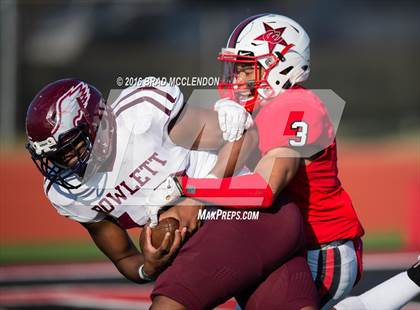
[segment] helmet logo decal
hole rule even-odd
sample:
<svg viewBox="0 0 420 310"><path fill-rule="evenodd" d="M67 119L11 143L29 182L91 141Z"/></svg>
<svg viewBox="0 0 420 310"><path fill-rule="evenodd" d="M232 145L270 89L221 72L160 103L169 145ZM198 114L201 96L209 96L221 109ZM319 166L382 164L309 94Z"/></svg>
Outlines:
<svg viewBox="0 0 420 310"><path fill-rule="evenodd" d="M49 115L55 118L54 122L55 124L52 132L53 136L60 128L60 133L64 132L76 126L83 116L83 111L85 109L90 98L90 92L88 84L81 82L77 85L72 87L64 94L57 100L54 110L50 111Z"/></svg>
<svg viewBox="0 0 420 310"><path fill-rule="evenodd" d="M268 43L269 47L269 52L271 53L277 44L280 44L286 46L288 45L284 39L283 40L282 35L286 27L282 27L280 28L274 29L269 25L265 23L263 23L265 29L265 33L262 34L253 40L267 41L266 42Z"/></svg>

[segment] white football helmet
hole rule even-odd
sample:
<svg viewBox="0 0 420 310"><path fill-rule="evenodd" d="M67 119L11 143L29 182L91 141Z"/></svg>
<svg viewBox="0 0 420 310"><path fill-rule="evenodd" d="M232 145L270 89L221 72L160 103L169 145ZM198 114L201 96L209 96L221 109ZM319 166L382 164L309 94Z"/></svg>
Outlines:
<svg viewBox="0 0 420 310"><path fill-rule="evenodd" d="M248 111L252 111L258 102L278 95L285 89L289 88L295 84L304 81L308 78L310 70L310 51L309 47L310 41L309 37L303 28L295 21L285 16L274 14L262 14L247 18L236 27L230 36L226 48L223 48L218 58L223 64L223 75L218 87L222 97L228 97L241 103ZM249 79L245 82L238 81L239 66L246 66L254 69L254 79Z"/></svg>

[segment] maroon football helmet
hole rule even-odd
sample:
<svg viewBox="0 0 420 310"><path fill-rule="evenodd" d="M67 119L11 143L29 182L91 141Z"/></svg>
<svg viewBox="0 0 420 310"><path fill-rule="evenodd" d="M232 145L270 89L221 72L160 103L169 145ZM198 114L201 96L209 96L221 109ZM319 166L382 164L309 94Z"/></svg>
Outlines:
<svg viewBox="0 0 420 310"><path fill-rule="evenodd" d="M44 176L52 182L69 189L77 188L83 183L82 178L86 179L97 171L110 155L111 151L111 142L114 131L114 119L111 112L107 108L100 92L94 87L82 81L74 79L62 79L46 85L34 98L27 111L26 124L26 130L28 141L26 147L29 151L35 164ZM70 165L66 160L70 153L73 158Z"/></svg>

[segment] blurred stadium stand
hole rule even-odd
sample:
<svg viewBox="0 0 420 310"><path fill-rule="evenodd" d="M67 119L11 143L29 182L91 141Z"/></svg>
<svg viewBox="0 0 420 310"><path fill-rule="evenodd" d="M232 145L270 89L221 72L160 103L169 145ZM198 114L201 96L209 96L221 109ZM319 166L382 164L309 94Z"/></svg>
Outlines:
<svg viewBox="0 0 420 310"><path fill-rule="evenodd" d="M312 76L307 86L315 88L331 88L348 101L340 133L361 137L408 132L418 128L420 95L418 76L420 46L418 21L420 17L420 3L415 1L306 1L238 1L225 2L219 1L166 1L17 1L16 10L17 36L16 61L17 65L16 92L16 121L14 127L22 135L25 112L31 99L40 87L48 82L59 78L72 76L82 78L96 85L105 93L111 88L116 88L115 80L118 75L123 76L219 76L219 66L216 57L232 28L246 16L263 12L277 12L293 17L306 28L311 37L312 59ZM3 44L9 44L13 34L8 32Z"/></svg>

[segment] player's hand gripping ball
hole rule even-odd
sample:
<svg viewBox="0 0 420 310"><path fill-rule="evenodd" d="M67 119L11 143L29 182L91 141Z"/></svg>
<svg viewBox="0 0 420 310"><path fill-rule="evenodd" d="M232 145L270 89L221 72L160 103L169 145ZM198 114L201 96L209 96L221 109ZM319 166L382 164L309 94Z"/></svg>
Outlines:
<svg viewBox="0 0 420 310"><path fill-rule="evenodd" d="M154 248L159 248L162 243L167 232L171 233L170 234L169 241L169 248L171 247L174 241L175 235L175 231L179 228L180 224L178 220L172 217L168 217L160 220L156 227L152 228L151 242ZM140 238L140 248L143 241L146 237L146 232L143 228Z"/></svg>

